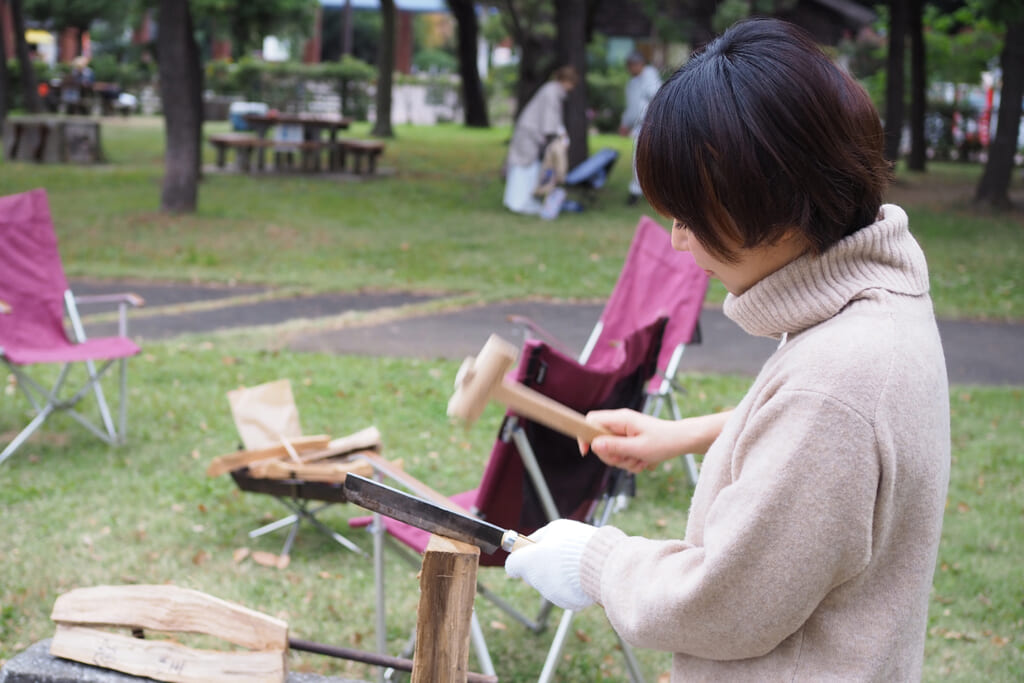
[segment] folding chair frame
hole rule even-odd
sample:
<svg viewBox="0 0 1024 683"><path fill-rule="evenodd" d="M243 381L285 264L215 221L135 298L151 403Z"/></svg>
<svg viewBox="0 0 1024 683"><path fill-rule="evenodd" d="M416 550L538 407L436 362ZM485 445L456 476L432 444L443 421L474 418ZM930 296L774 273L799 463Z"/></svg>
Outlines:
<svg viewBox="0 0 1024 683"><path fill-rule="evenodd" d="M662 380L656 390L648 389L642 413L660 418L665 408L669 408L669 415L675 420L681 420L683 416L676 397L676 392L684 392L685 388L676 381L675 377L688 344L680 342L675 348L665 368L658 371ZM580 363L585 364L589 358L599 339L603 330L603 322L599 320L595 325L580 355ZM695 486L699 475L699 468L694 453L686 453L684 457L690 482ZM701 343L701 337L699 321L695 326L693 337L690 343Z"/></svg>
<svg viewBox="0 0 1024 683"><path fill-rule="evenodd" d="M355 543L322 522L317 516L323 510L333 505L348 502L339 484L289 479L265 479L249 476L245 468L231 472L231 476L242 491L268 494L291 512L287 515L247 533L250 540L288 527L288 533L279 555L283 557L289 556L295 540L304 521L347 549L365 557L367 553Z"/></svg>
<svg viewBox="0 0 1024 683"><path fill-rule="evenodd" d="M373 537L378 653L387 654L386 630L385 587L385 573L382 550L385 544L413 568L419 568L422 558L389 536L380 514L374 513L370 527ZM505 420L500 439L515 443L527 473L535 487L549 522L561 518L532 446L517 417L512 416ZM554 604L542 598L537 616L532 618L492 591L478 579L476 592L535 634L546 631ZM595 502L586 516L588 522L598 527L606 524L615 508L617 501L626 495L624 489L630 480L623 470L610 470L608 483L599 499ZM546 683L552 679L567 638L574 613L568 610L563 613L537 683ZM472 617L471 640L481 673L495 675L493 663L475 611ZM644 678L630 646L615 632L622 651L632 683L642 683ZM401 656L411 656L415 639L414 632ZM390 671L381 673L381 681L390 679ZM416 493L416 485L404 480L404 483ZM375 479L381 480L385 474L375 470Z"/></svg>
<svg viewBox="0 0 1024 683"><path fill-rule="evenodd" d="M698 315L692 319L692 329L690 326L692 310L688 308L686 313L680 317L683 333L690 338L676 343L669 358L658 371L661 381L655 388L653 380L648 386L642 412L659 418L667 407L672 418L678 420L683 418L675 393L686 391L675 379L687 345L701 343L701 332ZM664 229L648 217L641 217L625 264L601 317L595 324L579 356L579 362L584 365L589 362L605 331L605 319L612 301L616 299L631 259L641 253L638 246L647 233L662 233ZM532 334L566 353L564 343L530 319L522 316L510 316L510 321L523 326ZM707 276L699 274L697 266L691 261L684 272L688 272L693 281L687 281L687 287L701 288L693 290L699 292L701 302L706 294ZM693 453L684 454L690 484L696 485L699 468ZM663 268L664 264L659 261L658 266Z"/></svg>
<svg viewBox="0 0 1024 683"><path fill-rule="evenodd" d="M566 443L551 443L552 459L546 459L549 476L565 478L570 471L574 489L561 488L557 502L531 439L539 439L546 444L551 435L559 441L569 439L537 424L507 412L498 436L498 444L493 451L480 490L448 498L403 473L374 468L374 478L392 477L415 493L444 505L468 505L468 496L472 495L482 511L473 508L470 512L486 515L498 524L493 505L504 505L500 494L495 498L495 487L499 479L507 484L506 476L522 476L524 485L528 480L536 497L514 515L521 529L534 529L560 518L569 517L597 525L605 524L633 481L629 473L591 461L592 466L576 474L576 458L561 459ZM520 360L517 380L530 386L552 381L552 398L564 400L573 395L586 396L595 391L593 406L632 405L638 407L646 400L646 389L656 369L656 362L668 317L663 317L634 332L639 342L631 342L635 335L623 339L622 365L615 365L609 356L608 375L596 367L587 367L548 346L546 353L543 344L533 344ZM373 515L370 522L374 540L374 560L378 645L381 654L386 654L386 622L383 550L385 542L400 547L379 515ZM537 634L546 630L553 604L544 600L536 617L530 617L492 592L478 580L477 593ZM540 680L545 683L554 675L573 615L567 612L562 617L558 631L548 653ZM494 673L490 655L481 633L473 642L481 672ZM630 678L635 683L643 681L639 666L629 646L616 634L624 654ZM577 369L589 374L574 375ZM558 365L548 365L557 359Z"/></svg>
<svg viewBox="0 0 1024 683"><path fill-rule="evenodd" d="M34 380L21 366L12 362L0 347L0 357L15 377L17 384L36 412L35 416L0 453L0 464L10 457L54 413L63 411L101 440L110 445L121 445L126 437L127 409L127 357L107 360L98 369L95 360L83 360L88 377L86 383L72 396L62 399L61 394L75 361L63 364L53 385L47 389ZM138 306L143 303L139 297L129 294L120 295L75 297L70 289L64 292L64 303L75 341L81 343L87 340L77 303L117 303L119 311L118 336L127 337L127 306ZM116 427L100 381L116 363L118 367L119 383L118 422ZM75 409L78 404L91 391L96 398L102 424L102 429Z"/></svg>

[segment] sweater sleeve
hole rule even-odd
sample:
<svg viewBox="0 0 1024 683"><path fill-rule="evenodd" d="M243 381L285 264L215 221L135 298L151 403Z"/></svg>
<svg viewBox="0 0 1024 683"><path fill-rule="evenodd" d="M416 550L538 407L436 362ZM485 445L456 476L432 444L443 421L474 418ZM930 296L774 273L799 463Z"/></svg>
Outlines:
<svg viewBox="0 0 1024 683"><path fill-rule="evenodd" d="M875 499L880 475L872 423L836 398L802 389L777 393L750 416L735 441L731 452L715 456L729 458L731 482L722 487L709 505L702 528L703 543L630 537L613 528L601 528L587 546L580 566L584 590L604 606L611 623L628 643L722 661L764 655L800 628L833 588L859 574L870 560Z"/></svg>

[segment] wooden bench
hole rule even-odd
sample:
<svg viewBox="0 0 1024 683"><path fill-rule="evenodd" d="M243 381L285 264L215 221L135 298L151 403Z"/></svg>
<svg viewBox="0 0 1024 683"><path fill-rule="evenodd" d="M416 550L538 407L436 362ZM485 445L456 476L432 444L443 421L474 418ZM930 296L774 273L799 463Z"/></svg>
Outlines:
<svg viewBox="0 0 1024 683"><path fill-rule="evenodd" d="M375 174L377 157L383 153L385 146L383 142L375 140L343 139L337 141L337 159L335 163L338 170L344 170L346 166L346 158L350 153L354 159L353 172L357 174L363 174L363 159L367 162L366 173L370 175Z"/></svg>
<svg viewBox="0 0 1024 683"><path fill-rule="evenodd" d="M223 133L209 136L208 141L215 146L217 153L216 163L218 168L225 168L228 148L235 150L237 165L240 171L248 172L252 170L252 153L257 152L257 169L261 171L266 168L265 150L270 149L274 150L274 166L277 171L294 168L293 151L301 154L300 170L317 171L321 169L321 152L327 151L329 156L328 166L332 165L330 158L333 156L331 143L322 141L286 141L262 138L256 135L245 133Z"/></svg>
<svg viewBox="0 0 1024 683"><path fill-rule="evenodd" d="M262 148L261 144L262 139L255 135L247 133L223 133L208 136L208 141L216 148L216 164L218 168L224 168L226 164L227 152L229 148L235 150L237 167L241 170L248 172L251 167L251 158L253 150ZM264 168L262 151L259 160L259 169Z"/></svg>

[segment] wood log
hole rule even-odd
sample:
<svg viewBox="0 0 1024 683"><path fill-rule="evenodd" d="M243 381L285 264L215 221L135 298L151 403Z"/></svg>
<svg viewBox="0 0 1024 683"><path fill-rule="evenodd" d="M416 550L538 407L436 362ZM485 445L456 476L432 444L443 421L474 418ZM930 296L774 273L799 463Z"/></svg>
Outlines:
<svg viewBox="0 0 1024 683"><path fill-rule="evenodd" d="M192 649L169 641L142 639L80 626L58 624L50 649L52 655L134 675L171 683L207 683L211 681L246 683L282 683L287 677L284 651L248 651L228 652Z"/></svg>
<svg viewBox="0 0 1024 683"><path fill-rule="evenodd" d="M421 593L417 614L417 635L413 660L412 683L463 683L467 681L470 643L470 630L480 550L476 546L433 535L424 554L420 577Z"/></svg>
<svg viewBox="0 0 1024 683"><path fill-rule="evenodd" d="M371 465L361 460L350 460L335 462L331 461L311 462L293 462L285 460L274 460L255 463L249 466L251 476L270 479L296 479L306 481L312 481L334 483L343 483L346 475L353 472L362 476L369 477L374 473Z"/></svg>
<svg viewBox="0 0 1024 683"><path fill-rule="evenodd" d="M53 655L128 673L176 683L188 683L213 680L281 682L286 676L285 656L288 644L288 628L284 621L193 590L171 585L131 585L127 586L99 586L76 589L57 597L51 615L58 626L50 647ZM122 627L136 633L144 629L210 635L251 650L224 652L192 649L169 641L141 639L92 627Z"/></svg>
<svg viewBox="0 0 1024 683"><path fill-rule="evenodd" d="M283 457L287 457L287 451L282 443L265 449L237 451L219 456L213 459L208 467L206 472L209 477L218 476L258 461ZM323 450L330 444L330 437L325 435L296 437L290 441L293 448L300 454Z"/></svg>

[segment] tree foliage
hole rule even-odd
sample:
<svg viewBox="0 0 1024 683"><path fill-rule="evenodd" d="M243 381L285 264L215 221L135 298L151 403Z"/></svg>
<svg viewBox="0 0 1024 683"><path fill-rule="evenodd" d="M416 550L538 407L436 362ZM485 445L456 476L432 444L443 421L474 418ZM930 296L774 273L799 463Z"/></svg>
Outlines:
<svg viewBox="0 0 1024 683"><path fill-rule="evenodd" d="M116 24L124 23L129 17L133 16L133 9L138 5L137 0L23 0L25 16L42 23L57 31L67 28L75 28L83 31L88 30L94 21L101 20Z"/></svg>
<svg viewBox="0 0 1024 683"><path fill-rule="evenodd" d="M261 47L263 38L268 35L291 33L306 34L313 22L314 12L319 4L318 0L189 0L196 26L201 27L216 38L226 38L231 40L233 57L237 58L255 48Z"/></svg>

